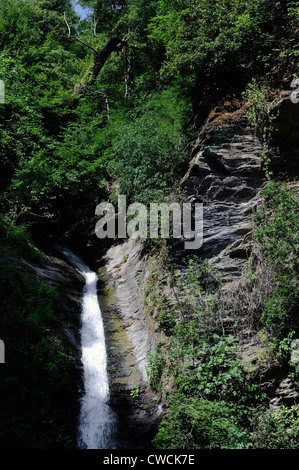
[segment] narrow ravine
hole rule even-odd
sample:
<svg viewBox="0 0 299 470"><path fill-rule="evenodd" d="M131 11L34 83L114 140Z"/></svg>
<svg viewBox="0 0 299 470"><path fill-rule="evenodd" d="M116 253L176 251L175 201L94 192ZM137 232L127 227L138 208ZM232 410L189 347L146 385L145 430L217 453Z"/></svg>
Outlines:
<svg viewBox="0 0 299 470"><path fill-rule="evenodd" d="M67 248L60 246L55 247L65 258L84 278L86 282L83 291L82 303L81 334L82 359L84 391L80 405L79 427L78 432L78 447L81 449L116 449L116 417L109 405L109 379L107 369L107 357L104 327L101 310L99 305L97 291L97 274L88 268L80 258L73 253Z"/></svg>

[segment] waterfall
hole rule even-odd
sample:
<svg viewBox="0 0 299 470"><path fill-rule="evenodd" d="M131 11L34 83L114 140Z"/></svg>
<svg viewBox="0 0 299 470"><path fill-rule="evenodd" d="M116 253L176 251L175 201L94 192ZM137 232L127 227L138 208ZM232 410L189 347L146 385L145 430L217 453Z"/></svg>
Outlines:
<svg viewBox="0 0 299 470"><path fill-rule="evenodd" d="M84 277L86 282L83 291L82 307L81 336L82 358L84 387L85 392L81 400L78 436L78 447L82 449L111 449L115 448L115 416L109 405L109 383L107 369L107 359L103 321L97 295L97 275L86 266L80 258L72 253L69 249L56 245L56 249L63 254L67 261L74 266L79 273Z"/></svg>

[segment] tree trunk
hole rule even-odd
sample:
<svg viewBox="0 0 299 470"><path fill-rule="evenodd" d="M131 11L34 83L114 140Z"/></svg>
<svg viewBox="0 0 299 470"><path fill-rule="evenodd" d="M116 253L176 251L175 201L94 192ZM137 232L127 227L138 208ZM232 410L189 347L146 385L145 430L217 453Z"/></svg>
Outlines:
<svg viewBox="0 0 299 470"><path fill-rule="evenodd" d="M95 81L99 74L101 70L110 56L112 52L120 52L126 44L126 41L118 38L110 38L102 50L95 52L93 61L87 70L84 76L80 82L75 88L76 93L85 94L89 86Z"/></svg>

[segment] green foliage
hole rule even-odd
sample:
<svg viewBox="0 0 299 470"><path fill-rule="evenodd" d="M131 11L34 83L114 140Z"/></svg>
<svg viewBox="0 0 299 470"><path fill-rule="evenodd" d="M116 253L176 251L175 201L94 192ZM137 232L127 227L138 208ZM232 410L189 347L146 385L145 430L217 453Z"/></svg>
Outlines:
<svg viewBox="0 0 299 470"><path fill-rule="evenodd" d="M176 325L177 314L175 306L170 306L166 299L165 300L162 296L156 302L159 311L158 318L157 318L160 325L165 334L169 336L174 333L174 332Z"/></svg>
<svg viewBox="0 0 299 470"><path fill-rule="evenodd" d="M255 77L248 85L243 95L246 102L247 110L246 114L250 123L255 130L256 135L259 137L262 148L262 162L267 179L270 180L273 173L269 167L271 160L268 155L268 150L269 138L273 130L273 121L277 118L278 114L271 102L271 98L269 88L258 83Z"/></svg>
<svg viewBox="0 0 299 470"><path fill-rule="evenodd" d="M164 419L153 442L154 446L159 449L213 449L217 448L226 449L241 449L247 447L246 432L238 423L234 406L222 401L211 401L195 396L188 398L181 394L175 394L170 402L167 415Z"/></svg>
<svg viewBox="0 0 299 470"><path fill-rule="evenodd" d="M9 2L2 0L0 12L1 17L0 42L4 43L0 57L0 76L5 84L5 104L0 107L0 130L3 144L1 167L3 177L2 186L5 191L1 198L3 211L12 208L28 220L30 211L42 216L50 216L55 212L57 217L57 208L61 203L61 193L66 190L65 171L66 159L69 159L71 150L67 148L68 154L59 149L60 143L64 138L60 133L68 133L63 129L68 127L68 122L76 117L72 92L77 76L81 74L83 67L74 54L76 48L71 41L65 41L66 27L63 18L63 11L67 12L69 18L76 19L69 1L60 2L50 1L15 1ZM74 188L79 181L67 176ZM78 176L81 170L79 163L76 168Z"/></svg>
<svg viewBox="0 0 299 470"><path fill-rule="evenodd" d="M147 368L146 368L148 379L149 377L149 382L154 391L159 391L161 383L161 379L164 367L164 360L162 354L161 356L162 348L158 342L155 347L154 353L148 352L147 361Z"/></svg>
<svg viewBox="0 0 299 470"><path fill-rule="evenodd" d="M285 335L290 329L297 328L297 312L299 295L298 294L298 287L295 291L287 278L280 278L278 281L278 286L274 294L264 305L264 310L261 319L263 324L269 328L269 330L273 330L280 336Z"/></svg>
<svg viewBox="0 0 299 470"><path fill-rule="evenodd" d="M253 445L252 447L256 449L298 449L299 427L299 416L298 409L295 405L289 408L282 406L277 410L266 410L258 414L254 419L255 421L254 432L252 436Z"/></svg>
<svg viewBox="0 0 299 470"><path fill-rule="evenodd" d="M275 267L278 273L292 273L295 275L298 271L298 229L299 225L298 216L298 195L297 190L277 182L270 182L262 194L264 203L255 217L255 221L257 225L254 231L255 237L268 259Z"/></svg>
<svg viewBox="0 0 299 470"><path fill-rule="evenodd" d="M28 233L26 226L22 225L18 226L14 224L13 216L10 214L5 215L0 215L0 235L1 239L0 250L1 256L2 256L11 251L20 256L22 255L27 256L34 260L38 257L38 250L34 247L30 241Z"/></svg>
<svg viewBox="0 0 299 470"><path fill-rule="evenodd" d="M208 263L197 259L190 259L184 273L175 273L172 281L176 295L177 304L170 303L170 308L176 310L175 321L166 344L149 357L149 363L151 386L156 390L163 390L168 406L166 415L153 442L157 448L245 448L251 446L248 431L248 418L256 404L264 402L265 396L259 389L259 385L250 379L242 366L238 342L234 336L222 333L217 322L217 309L221 308L216 295L220 282ZM158 366L163 363L163 377ZM168 301L164 299L164 312ZM161 387L161 381L169 386Z"/></svg>
<svg viewBox="0 0 299 470"><path fill-rule="evenodd" d="M266 96L266 89L259 84L258 84L256 79L254 78L251 83L249 83L243 95L243 96L246 101L247 105L247 116L251 124L257 132L259 131L267 126L269 118L269 109Z"/></svg>
<svg viewBox="0 0 299 470"><path fill-rule="evenodd" d="M138 398L140 394L140 389L141 388L137 387L131 391L131 394L130 392L131 397L136 398Z"/></svg>
<svg viewBox="0 0 299 470"><path fill-rule="evenodd" d="M177 377L176 382L180 390L184 391L187 395L200 393L202 396L221 399L219 398L223 397L229 398L231 392L233 396L237 396L237 382L241 383L243 378L242 375L241 364L237 356L237 347L234 343L233 337L219 337L214 334L209 343L199 343L199 348L193 349L192 367L185 365L181 374Z"/></svg>
<svg viewBox="0 0 299 470"><path fill-rule="evenodd" d="M298 198L297 191L275 182L270 182L263 193L263 205L255 217L256 226L254 230L255 238L266 258L275 271L275 279L277 284L277 288L275 292L265 304L262 319L263 323L281 337L294 329L297 331L297 321L299 292L298 275L298 253L299 247L298 230L299 226L298 211Z"/></svg>
<svg viewBox="0 0 299 470"><path fill-rule="evenodd" d="M161 93L156 94L134 109L116 129L117 134L111 142L111 147L108 151L109 158L108 169L111 175L118 178L120 194L125 194L136 202L148 203L154 201L161 191L169 192L179 176L179 170L186 159L186 155L183 150L184 138L182 131L187 109L186 103L174 91L170 89Z"/></svg>
<svg viewBox="0 0 299 470"><path fill-rule="evenodd" d="M11 200L16 202L23 208L45 216L51 216L58 210L62 211L62 201L69 201L69 212L68 217L73 216L73 211L87 208L94 211L96 194L99 194L99 189L105 182L105 171L99 155L101 148L101 139L98 134L102 125L103 117L100 113L96 115L86 124L87 117L83 106L79 109L82 113L78 122L69 124L64 130L63 140L59 143L52 143L50 148L38 152L18 170L12 180L10 188L13 193ZM85 126L85 133L81 132Z"/></svg>
<svg viewBox="0 0 299 470"><path fill-rule="evenodd" d="M267 0L256 0L249 2L244 1L218 0L214 2L208 2L204 0L184 0L179 2L171 0L160 0L159 5L159 11L149 24L150 38L166 48L166 59L162 68L162 73L173 75L180 73L184 75L196 74L200 75L200 71L204 70L205 77L220 74L219 79L228 72L232 76L231 70L238 71L238 64L241 59L244 69L254 67L258 70L268 65L267 60L272 48L278 47L279 41L289 17L282 3L278 1L274 2Z"/></svg>

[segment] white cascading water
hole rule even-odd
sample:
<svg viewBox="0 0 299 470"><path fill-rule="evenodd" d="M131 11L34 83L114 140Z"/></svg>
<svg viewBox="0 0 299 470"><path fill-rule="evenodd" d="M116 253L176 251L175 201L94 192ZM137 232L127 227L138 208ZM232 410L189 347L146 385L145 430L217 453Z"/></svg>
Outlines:
<svg viewBox="0 0 299 470"><path fill-rule="evenodd" d="M68 249L57 245L56 249L63 254L66 259L70 262L85 279L86 283L84 287L82 303L81 336L82 358L84 386L85 392L81 400L81 405L79 421L78 442L78 447L82 449L111 449L115 448L115 417L109 405L109 383L107 371L107 358L104 329L103 321L97 295L97 275L86 266L80 258L75 255Z"/></svg>

